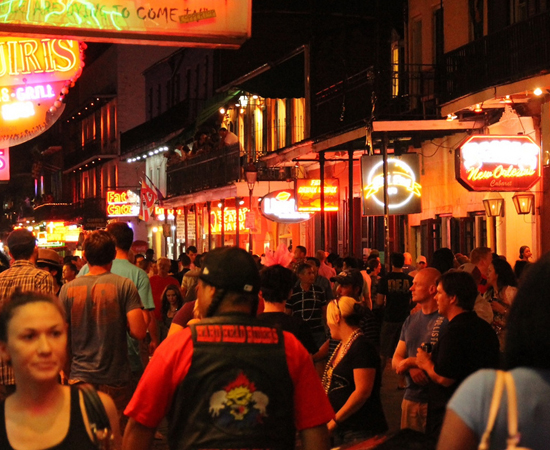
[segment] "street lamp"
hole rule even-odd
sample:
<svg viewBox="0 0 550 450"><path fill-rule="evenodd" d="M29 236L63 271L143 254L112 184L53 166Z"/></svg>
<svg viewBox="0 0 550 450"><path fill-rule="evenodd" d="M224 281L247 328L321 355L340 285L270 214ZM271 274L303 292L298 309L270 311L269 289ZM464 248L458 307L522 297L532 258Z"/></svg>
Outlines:
<svg viewBox="0 0 550 450"><path fill-rule="evenodd" d="M258 172L256 166L251 161L246 167L244 171L247 184L249 191L249 218L248 222L249 232L249 251L252 255L253 251L253 245L252 232L253 222L252 199L254 187L256 183L257 179Z"/></svg>
<svg viewBox="0 0 550 450"><path fill-rule="evenodd" d="M487 217L494 217L503 216L504 204L504 198L497 192L492 192L487 194L483 200L483 202Z"/></svg>
<svg viewBox="0 0 550 450"><path fill-rule="evenodd" d="M512 198L516 210L519 215L523 215L530 214L533 210L534 194L530 192L524 192L520 193L516 193Z"/></svg>

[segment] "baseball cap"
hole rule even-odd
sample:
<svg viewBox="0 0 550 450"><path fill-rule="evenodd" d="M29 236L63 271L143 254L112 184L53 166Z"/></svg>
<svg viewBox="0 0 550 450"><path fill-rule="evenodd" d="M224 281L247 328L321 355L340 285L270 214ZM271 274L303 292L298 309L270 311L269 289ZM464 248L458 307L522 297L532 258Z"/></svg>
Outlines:
<svg viewBox="0 0 550 450"><path fill-rule="evenodd" d="M14 251L19 247L25 247L36 244L36 239L32 233L26 229L22 228L13 231L9 234L7 238L6 243L10 250L10 251Z"/></svg>
<svg viewBox="0 0 550 450"><path fill-rule="evenodd" d="M46 249L40 248L38 252L38 257L36 263L39 264L46 264L56 266L61 266L61 262L60 258L58 254L55 250L50 249Z"/></svg>
<svg viewBox="0 0 550 450"><path fill-rule="evenodd" d="M202 270L199 278L208 284L217 288L235 292L239 292L257 294L260 288L260 276L259 271L255 262L251 255L241 248L235 247L223 247L211 251L206 254L202 262Z"/></svg>
<svg viewBox="0 0 550 450"><path fill-rule="evenodd" d="M335 282L341 285L350 285L360 287L362 288L363 284L363 277L359 270L355 269L347 269L339 274L339 275L335 277L331 277L330 281Z"/></svg>
<svg viewBox="0 0 550 450"><path fill-rule="evenodd" d="M425 256L420 255L420 257L419 255L416 261L417 263L424 262L422 263L427 263L427 260Z"/></svg>

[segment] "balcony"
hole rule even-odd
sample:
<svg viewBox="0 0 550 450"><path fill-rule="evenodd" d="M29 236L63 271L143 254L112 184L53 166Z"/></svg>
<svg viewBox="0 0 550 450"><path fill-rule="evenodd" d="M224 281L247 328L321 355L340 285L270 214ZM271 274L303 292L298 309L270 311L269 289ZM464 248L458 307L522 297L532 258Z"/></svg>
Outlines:
<svg viewBox="0 0 550 450"><path fill-rule="evenodd" d="M434 65L400 65L390 66L380 70L376 70L372 67L350 76L345 80L339 82L316 93L312 111L312 125L313 135L321 134L331 130L335 130L368 118L373 114L379 120L425 119L438 118L437 112L438 102L435 96L436 74ZM372 103L374 93L376 98L376 104L373 112Z"/></svg>
<svg viewBox="0 0 550 450"><path fill-rule="evenodd" d="M477 92L495 85L517 81L550 70L550 11L511 26L445 54L442 68L442 78L445 82L441 87L441 97L444 103L471 93Z"/></svg>
<svg viewBox="0 0 550 450"><path fill-rule="evenodd" d="M238 144L225 149L213 150L207 153L198 155L176 164L169 165L167 171L167 198L194 193L209 189L219 188L240 181L244 181L239 148ZM278 181L290 178L292 174L287 170L267 168L258 161L258 181Z"/></svg>

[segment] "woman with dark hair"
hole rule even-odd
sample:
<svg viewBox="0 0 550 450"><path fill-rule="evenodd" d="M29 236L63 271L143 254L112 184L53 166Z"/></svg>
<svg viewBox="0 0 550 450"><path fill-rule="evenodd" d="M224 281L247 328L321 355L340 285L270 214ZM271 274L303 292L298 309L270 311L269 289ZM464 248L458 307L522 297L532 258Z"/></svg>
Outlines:
<svg viewBox="0 0 550 450"><path fill-rule="evenodd" d="M509 312L504 357L505 367L512 375L517 393L518 431L520 432L518 446L535 450L547 449L550 441L550 402L550 330L550 302L544 301L550 291L550 253L546 255L526 272ZM442 450L477 450L481 437L486 429L496 376L495 370L483 370L474 374L461 385L449 403L438 447ZM507 394L504 392L491 438L491 448L507 448L508 430L507 415L509 406Z"/></svg>
<svg viewBox="0 0 550 450"><path fill-rule="evenodd" d="M528 246L521 246L519 250L519 258L516 262L514 268L514 272L518 280L520 278L523 271L530 263L530 259L532 256L532 252Z"/></svg>
<svg viewBox="0 0 550 450"><path fill-rule="evenodd" d="M173 319L176 313L183 305L183 299L180 288L173 284L169 284L164 290L161 297L161 313L160 334L160 341L162 342L166 338Z"/></svg>
<svg viewBox="0 0 550 450"><path fill-rule="evenodd" d="M44 294L29 292L14 294L3 306L0 316L0 355L4 361L9 361L15 372L16 391L0 404L0 448L5 450L22 449L37 449L68 450L73 449L92 450L98 448L92 440L93 435L85 408L82 394L77 386L64 386L59 383L59 374L65 364L67 356L67 326L65 322L63 309L57 299ZM114 448L120 448L121 440L116 409L112 399L104 393L98 393L101 402L106 410L114 437Z"/></svg>
<svg viewBox="0 0 550 450"><path fill-rule="evenodd" d="M335 412L335 417L327 424L333 440L333 447L358 440L363 440L387 430L387 424L380 400L381 368L379 355L372 343L361 333L360 322L364 314L364 306L351 297L344 296L332 301L327 306L327 321L332 338L341 341L328 361L323 378L323 385Z"/></svg>
<svg viewBox="0 0 550 450"><path fill-rule="evenodd" d="M499 258L494 258L487 271L487 282L488 288L484 295L485 299L490 303L494 314L492 325L499 338L501 351L504 349L504 338L507 313L517 293L517 280L510 264L504 260Z"/></svg>

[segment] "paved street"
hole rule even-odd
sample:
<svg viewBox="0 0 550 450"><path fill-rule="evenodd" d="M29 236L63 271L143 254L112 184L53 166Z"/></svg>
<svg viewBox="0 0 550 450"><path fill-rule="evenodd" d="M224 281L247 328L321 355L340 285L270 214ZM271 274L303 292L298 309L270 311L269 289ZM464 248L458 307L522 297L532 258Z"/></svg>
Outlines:
<svg viewBox="0 0 550 450"><path fill-rule="evenodd" d="M401 403L403 396L403 391L397 389L398 381L396 374L391 369L389 362L385 372L384 370L381 393L382 401L387 420L389 425L390 431L397 431L400 427ZM153 450L168 450L168 446L166 440L154 440ZM159 428L161 433L165 434L166 430L165 424Z"/></svg>

